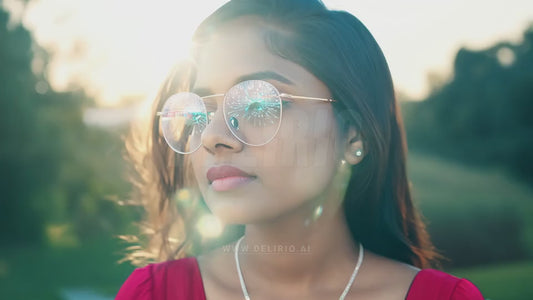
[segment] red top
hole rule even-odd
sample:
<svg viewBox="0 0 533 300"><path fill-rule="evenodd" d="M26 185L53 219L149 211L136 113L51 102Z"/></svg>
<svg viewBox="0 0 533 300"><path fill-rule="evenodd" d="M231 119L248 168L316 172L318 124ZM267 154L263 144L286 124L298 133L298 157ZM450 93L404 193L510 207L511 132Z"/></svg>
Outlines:
<svg viewBox="0 0 533 300"><path fill-rule="evenodd" d="M142 268L135 269L119 290L115 300L206 300L200 271L195 256L181 259L148 265ZM408 292L406 300L484 300L482 294L471 282L434 269L425 269L418 272L413 281Z"/></svg>

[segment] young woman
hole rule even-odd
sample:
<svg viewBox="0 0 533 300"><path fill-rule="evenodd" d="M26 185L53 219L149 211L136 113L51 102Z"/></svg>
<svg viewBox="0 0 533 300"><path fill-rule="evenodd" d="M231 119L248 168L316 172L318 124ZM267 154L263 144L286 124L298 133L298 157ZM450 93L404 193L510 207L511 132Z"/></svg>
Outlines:
<svg viewBox="0 0 533 300"><path fill-rule="evenodd" d="M195 33L192 60L177 67L163 86L154 105L151 131L144 152L128 144L140 174L139 191L146 209L145 233L149 242L143 251L157 262L135 270L120 289L116 299L400 299L484 299L472 282L430 268L437 257L419 214L413 205L406 173L406 143L389 70L383 54L373 37L359 20L347 12L329 10L318 0L232 0L204 20ZM224 224L244 224L244 234L226 245L203 251L207 244L195 230L204 205Z"/></svg>

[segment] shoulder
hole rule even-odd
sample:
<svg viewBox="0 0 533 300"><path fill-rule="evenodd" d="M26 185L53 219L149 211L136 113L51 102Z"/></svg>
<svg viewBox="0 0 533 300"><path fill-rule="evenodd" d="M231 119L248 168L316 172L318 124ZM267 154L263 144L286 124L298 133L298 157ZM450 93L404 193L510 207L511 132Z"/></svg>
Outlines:
<svg viewBox="0 0 533 300"><path fill-rule="evenodd" d="M122 300L130 299L145 300L152 299L151 295L152 293L152 269L153 265L151 264L141 268L136 268L123 284L116 295L115 299Z"/></svg>
<svg viewBox="0 0 533 300"><path fill-rule="evenodd" d="M425 269L418 272L412 283L407 299L407 300L428 299L465 300L482 300L484 299L480 291L473 283L466 279L457 277L441 271L433 269Z"/></svg>
<svg viewBox="0 0 533 300"><path fill-rule="evenodd" d="M196 258L194 256L180 259L150 264L144 267L135 269L126 280L120 289L115 299L120 300L132 299L137 300L151 300L171 298L174 299L203 299L203 290L201 277Z"/></svg>
<svg viewBox="0 0 533 300"><path fill-rule="evenodd" d="M361 271L358 284L367 291L372 291L372 299L404 299L414 278L420 269L408 264L391 259L367 250L365 253L365 259Z"/></svg>

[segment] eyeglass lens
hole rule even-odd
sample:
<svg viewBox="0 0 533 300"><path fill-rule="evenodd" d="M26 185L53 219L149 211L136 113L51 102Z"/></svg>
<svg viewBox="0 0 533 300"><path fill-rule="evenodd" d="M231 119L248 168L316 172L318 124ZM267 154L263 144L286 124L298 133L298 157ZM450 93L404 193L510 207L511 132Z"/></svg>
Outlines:
<svg viewBox="0 0 533 300"><path fill-rule="evenodd" d="M278 90L270 83L259 80L248 80L234 86L225 94L222 108L226 125L235 137L245 144L253 146L261 146L273 139L279 129L281 120L281 100ZM204 100L196 94L183 92L172 96L166 101L162 110L160 122L164 138L174 151L184 154L192 153L201 146L201 135L208 124L208 112Z"/></svg>

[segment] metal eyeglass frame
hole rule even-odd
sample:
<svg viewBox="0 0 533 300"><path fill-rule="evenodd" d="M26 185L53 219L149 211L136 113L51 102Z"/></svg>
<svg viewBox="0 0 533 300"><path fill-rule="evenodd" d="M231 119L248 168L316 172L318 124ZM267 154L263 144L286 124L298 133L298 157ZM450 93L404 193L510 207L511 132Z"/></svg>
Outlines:
<svg viewBox="0 0 533 300"><path fill-rule="evenodd" d="M225 109L226 93L209 95L207 96L200 96L194 93L190 93L198 96L201 100L206 99L220 97L224 97L223 102L223 113L226 125L234 137L244 144L251 146L262 146L268 144L277 134L281 125L283 113L282 105L280 108L280 121L276 130L272 137L267 141L261 144L252 144L248 143L235 134L229 127L226 113ZM329 98L319 98L315 97L299 96L286 93L280 93L278 89L272 84L266 81L262 80L247 80L250 81L259 81L263 84L267 84L271 86L276 93L280 99L300 100L304 100L319 101L331 103L332 102L336 102L336 100ZM175 151L181 154L189 154L194 152L201 147L201 142L200 145L195 149L189 152L183 153L177 151L170 147ZM174 111L169 111L165 112L161 111L156 112L156 116L160 116L167 113L176 112ZM234 87L242 84L247 81L243 81L236 84L229 89L230 90ZM209 124L212 118L207 118Z"/></svg>

